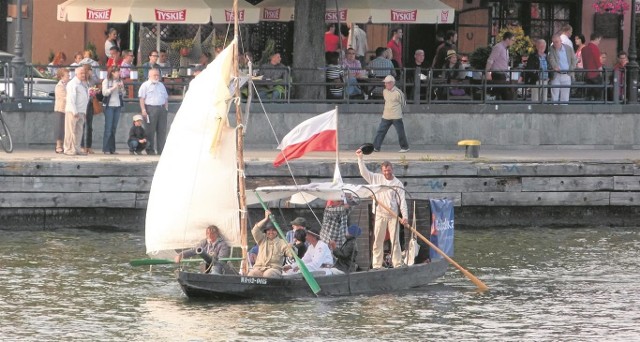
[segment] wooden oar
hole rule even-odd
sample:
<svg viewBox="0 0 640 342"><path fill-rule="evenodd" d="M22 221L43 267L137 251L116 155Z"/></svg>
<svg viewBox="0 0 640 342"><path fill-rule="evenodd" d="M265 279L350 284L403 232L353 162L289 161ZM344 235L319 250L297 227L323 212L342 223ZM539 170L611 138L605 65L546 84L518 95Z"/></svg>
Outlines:
<svg viewBox="0 0 640 342"><path fill-rule="evenodd" d="M166 259L154 259L148 258L146 259L136 259L129 262L131 266L138 266L155 265L172 264L176 264L174 260ZM203 259L181 259L181 263L203 262ZM242 258L220 258L219 261L229 261L242 260Z"/></svg>
<svg viewBox="0 0 640 342"><path fill-rule="evenodd" d="M310 287L314 294L318 294L321 290L319 285L315 279L312 275L308 270L304 262L298 257L296 252L287 244L288 249L293 256L305 280ZM286 237L285 235L274 218L273 215L269 215L269 217L279 234L281 238L286 241ZM265 211L268 210L267 206L262 200L257 191L254 191L257 198Z"/></svg>
<svg viewBox="0 0 640 342"><path fill-rule="evenodd" d="M440 249L434 244L421 234L411 225L404 226L407 227L414 233L423 241L450 263L463 273L467 278L477 286L480 291L485 291L489 288L480 280L468 271L461 266ZM377 204L386 210L400 220L400 217L387 206L384 204L378 201ZM376 203L375 200L374 198L374 203Z"/></svg>

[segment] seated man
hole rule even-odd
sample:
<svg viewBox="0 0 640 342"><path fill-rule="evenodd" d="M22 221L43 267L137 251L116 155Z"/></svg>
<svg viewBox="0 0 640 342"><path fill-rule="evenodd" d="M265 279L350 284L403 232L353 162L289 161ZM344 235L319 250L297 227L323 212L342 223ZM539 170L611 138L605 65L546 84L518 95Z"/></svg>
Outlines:
<svg viewBox="0 0 640 342"><path fill-rule="evenodd" d="M292 221L290 223L293 229L286 233L286 239L287 243L293 243L294 241L294 235L297 230L303 230L306 228L307 224L305 218L301 217L297 217Z"/></svg>
<svg viewBox="0 0 640 342"><path fill-rule="evenodd" d="M270 62L263 64L260 68L260 75L262 75L264 80L273 83L282 83L282 85L278 84L270 84L257 87L259 95L261 99L280 99L285 90L285 86L287 75L287 68L281 62L281 54L276 52L270 58Z"/></svg>
<svg viewBox="0 0 640 342"><path fill-rule="evenodd" d="M202 257L206 264L205 273L221 274L223 273L224 263L218 260L222 258L228 258L230 255L230 248L220 235L218 227L214 225L211 225L207 227L205 232L206 238L200 241L196 247L180 252L174 259L177 264L184 258L189 258L198 255Z"/></svg>
<svg viewBox="0 0 640 342"><path fill-rule="evenodd" d="M285 241L279 237L277 232L273 224L269 222L270 211L266 210L264 219L259 222L253 227L252 232L254 239L258 245L258 254L253 268L248 274L248 276L261 277L279 277L282 273L282 266L284 262L284 257L294 257L290 249Z"/></svg>
<svg viewBox="0 0 640 342"><path fill-rule="evenodd" d="M356 51L352 48L348 48L346 54L346 58L342 62L342 66L348 71L347 76L347 94L350 96L363 94L360 88L358 84L358 79L366 79L367 77L365 70L363 69L360 61L356 57Z"/></svg>
<svg viewBox="0 0 640 342"><path fill-rule="evenodd" d="M361 233L361 228L354 224L347 229L346 240L339 248L336 248L336 244L334 241L330 242L329 247L333 252L333 254L336 258L335 268L331 269L334 274L348 273L356 271L357 267L358 267L355 261L358 253L356 239Z"/></svg>
<svg viewBox="0 0 640 342"><path fill-rule="evenodd" d="M327 244L320 239L320 232L318 227L311 227L307 229L307 233L306 238L309 243L307 250L302 259L309 272L320 271L330 274L330 270L333 266L333 258L330 250ZM285 265L284 269L286 275L296 274L300 272L299 266L295 263L289 265Z"/></svg>
<svg viewBox="0 0 640 342"><path fill-rule="evenodd" d="M370 61L367 67L370 71L370 76L374 78L384 79L386 76L390 75L395 76L395 71L393 63L388 59L384 57L388 48L382 47L378 47L376 50L376 58ZM381 86L376 86L371 89L371 95L377 97L381 97L385 86L379 85Z"/></svg>

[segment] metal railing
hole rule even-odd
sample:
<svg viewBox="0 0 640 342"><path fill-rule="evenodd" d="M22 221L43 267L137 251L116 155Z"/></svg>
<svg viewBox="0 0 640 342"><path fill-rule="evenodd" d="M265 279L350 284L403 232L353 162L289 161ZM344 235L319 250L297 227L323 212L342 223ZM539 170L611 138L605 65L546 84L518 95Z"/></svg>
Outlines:
<svg viewBox="0 0 640 342"><path fill-rule="evenodd" d="M487 80L486 71L473 69L459 70L466 76L459 79L450 79L433 76L446 74L447 69L400 68L394 70L396 77L396 86L406 94L407 103L416 104L498 104L503 103L520 104L586 104L622 104L627 103L627 84L622 81L627 79L626 69L619 72L609 69L601 70L577 70L571 71L578 81L572 81L571 85L557 85L550 81L546 84L525 84L522 77L524 72L537 73L539 77L544 76L542 71L516 69L500 71L507 75L507 82L497 83ZM262 80L254 82L257 88L279 86L284 90L281 97L276 99L262 99L263 102L286 103L314 103L323 102L339 104L364 103L384 103L381 93L384 87L383 78L375 75L387 74L389 70L363 68L366 77L353 80L347 76L355 70L343 69L344 75L340 81L326 79L325 69L300 68L294 69L287 67L286 78L282 80ZM161 68L164 83L170 95L170 102L181 102L194 73L194 65L169 68ZM143 82L144 68L134 67L140 77L136 79L128 79L125 83L126 88L125 101L137 102L138 89ZM34 76L33 67L47 69L46 65L32 65L26 64L27 74L25 80L25 96L28 101L48 99L33 96ZM325 94L322 99L300 99L295 96L295 89L301 87L314 87ZM4 72L0 82L4 89L12 89L13 85L9 76L11 69L10 63L0 66ZM552 101L551 91L567 88L570 92L569 102ZM591 83L584 81L586 73L591 71L599 73L603 81L599 83ZM535 103L531 99L532 91L548 92L547 101L543 102L543 95ZM309 82L300 81L298 75L302 73L316 73L314 80ZM342 96L334 97L329 95L330 87L342 88ZM502 89L507 89L514 97L506 100L497 95ZM351 87L358 87L359 94L349 96L347 90ZM242 93L246 100L246 86ZM595 98L587 97L594 94L599 95ZM105 71L107 67L101 66L101 70ZM253 101L257 101L257 97L253 96ZM48 100L53 101L53 95Z"/></svg>

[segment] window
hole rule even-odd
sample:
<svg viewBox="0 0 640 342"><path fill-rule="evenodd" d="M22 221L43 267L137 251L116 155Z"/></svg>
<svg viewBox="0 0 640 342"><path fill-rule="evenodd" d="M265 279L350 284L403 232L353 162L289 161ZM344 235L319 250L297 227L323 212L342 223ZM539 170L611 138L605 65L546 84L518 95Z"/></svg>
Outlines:
<svg viewBox="0 0 640 342"><path fill-rule="evenodd" d="M526 34L533 38L542 38L550 41L552 34L559 31L562 26L566 24L571 24L575 26L578 23L572 23L570 17L576 14L576 1L540 1L536 2L526 1L512 1L487 1L486 4L490 9L492 20L491 43L496 43L500 38L496 36L500 28L510 25L517 25L522 26Z"/></svg>

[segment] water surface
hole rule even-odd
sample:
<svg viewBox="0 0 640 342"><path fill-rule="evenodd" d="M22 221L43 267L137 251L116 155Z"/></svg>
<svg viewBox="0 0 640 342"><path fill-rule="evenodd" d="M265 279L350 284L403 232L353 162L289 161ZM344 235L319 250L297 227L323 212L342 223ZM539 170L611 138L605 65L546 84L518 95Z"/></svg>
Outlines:
<svg viewBox="0 0 640 342"><path fill-rule="evenodd" d="M281 302L253 301L217 302L186 299L174 279L174 266L156 266L151 273L147 267L129 267L128 260L144 257L144 240L141 232L120 232L72 230L18 232L0 231L0 332L0 340L41 341L47 340L134 341L299 340L492 340L591 340L598 339L627 341L640 339L640 273L640 229L593 229L465 230L456 232L455 260L485 282L491 289L485 293L478 293L471 282L452 267L441 281L431 286L401 293L367 296L291 300Z"/></svg>

